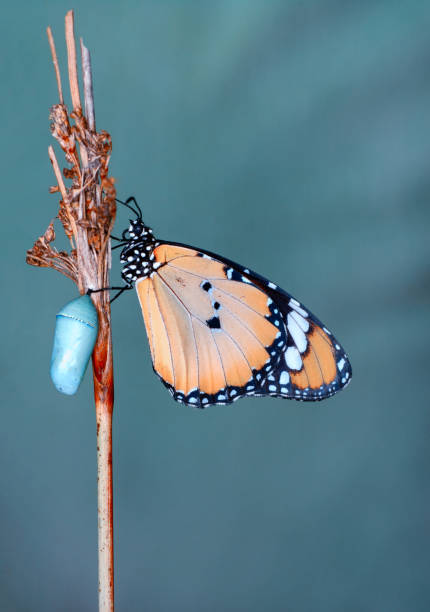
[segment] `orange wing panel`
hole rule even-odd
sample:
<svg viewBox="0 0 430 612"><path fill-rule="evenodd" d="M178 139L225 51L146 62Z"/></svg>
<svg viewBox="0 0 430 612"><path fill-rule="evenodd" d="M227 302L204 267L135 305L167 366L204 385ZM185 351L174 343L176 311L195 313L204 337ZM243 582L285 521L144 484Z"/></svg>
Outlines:
<svg viewBox="0 0 430 612"><path fill-rule="evenodd" d="M304 389L308 387L309 385L308 376L307 378L306 372L304 368L302 368L299 372L295 372L291 371L290 374L291 382L300 389Z"/></svg>
<svg viewBox="0 0 430 612"><path fill-rule="evenodd" d="M306 371L307 377L309 382L309 386L314 389L319 388L324 382L320 366L318 361L314 349L310 343L308 351L305 355L302 355L303 366Z"/></svg>
<svg viewBox="0 0 430 612"><path fill-rule="evenodd" d="M253 334L243 325L239 319L228 312L225 308L221 308L219 315L222 330L229 334L242 351L251 367L260 370L269 358L269 354Z"/></svg>
<svg viewBox="0 0 430 612"><path fill-rule="evenodd" d="M158 271L159 276L164 280L169 287L178 297L190 313L203 321L205 321L213 316L213 311L209 294L200 287L202 280L198 277L183 270L181 270L169 264L160 268Z"/></svg>
<svg viewBox="0 0 430 612"><path fill-rule="evenodd" d="M291 382L301 390L309 386L314 389L318 389L323 384L330 384L336 378L337 372L335 358L335 352L331 340L323 330L314 324L313 328L307 336L309 347L308 351L302 356L303 366L299 372L290 372Z"/></svg>
<svg viewBox="0 0 430 612"><path fill-rule="evenodd" d="M153 283L162 318L165 324L170 343L175 381L175 389L186 394L198 387L198 377L197 358L195 341L191 319L184 307L181 303L158 276L154 274Z"/></svg>
<svg viewBox="0 0 430 612"><path fill-rule="evenodd" d="M228 385L237 386L244 386L252 377L252 372L245 358L242 353L230 337L221 331L216 331L213 336L218 348L222 361L224 370Z"/></svg>
<svg viewBox="0 0 430 612"><path fill-rule="evenodd" d="M226 279L226 275L224 269L226 264L204 257L191 256L178 258L173 261L171 265L177 268L194 274L202 279Z"/></svg>
<svg viewBox="0 0 430 612"><path fill-rule="evenodd" d="M173 370L171 353L166 328L162 319L154 291L152 280L149 278L136 282L136 288L144 319L147 334L150 346L153 363L156 370L165 381L172 385L175 385Z"/></svg>
<svg viewBox="0 0 430 612"><path fill-rule="evenodd" d="M271 346L280 330L263 316L259 314L252 309L245 303L223 291L218 290L215 286L212 293L213 299L218 302L235 316L239 318L242 323L253 333L264 346Z"/></svg>
<svg viewBox="0 0 430 612"><path fill-rule="evenodd" d="M171 245L162 244L154 249L153 253L156 262L163 263L174 260L179 257L189 256L193 257L197 255L198 252L194 249Z"/></svg>
<svg viewBox="0 0 430 612"><path fill-rule="evenodd" d="M237 299L241 302L245 302L251 308L258 313L264 316L271 314L267 303L268 296L260 290L249 284L243 282L228 280L218 280L214 283L215 287L223 291L227 294Z"/></svg>
<svg viewBox="0 0 430 612"><path fill-rule="evenodd" d="M226 382L221 360L211 331L207 326L196 319L193 319L193 327L196 340L198 358L199 386L201 391L208 394L215 394L221 390L226 386Z"/></svg>
<svg viewBox="0 0 430 612"><path fill-rule="evenodd" d="M308 335L308 339L314 351L320 367L324 381L327 384L331 383L336 377L337 371L335 357L335 351L332 342L325 332L318 326L314 325L314 329Z"/></svg>
<svg viewBox="0 0 430 612"><path fill-rule="evenodd" d="M155 360L154 346L153 341L154 330L151 324L151 317L150 313L153 308L153 304L151 304L152 284L151 279L147 278L146 279L138 280L135 285L144 320L145 326L150 347L151 356L153 361ZM160 335L161 330L157 330L157 335Z"/></svg>

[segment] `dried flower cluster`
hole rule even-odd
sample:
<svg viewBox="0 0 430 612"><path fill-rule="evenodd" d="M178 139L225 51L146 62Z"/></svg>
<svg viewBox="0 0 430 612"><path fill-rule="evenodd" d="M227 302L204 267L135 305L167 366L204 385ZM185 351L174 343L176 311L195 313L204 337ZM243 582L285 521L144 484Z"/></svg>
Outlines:
<svg viewBox="0 0 430 612"><path fill-rule="evenodd" d="M52 222L44 235L37 240L33 247L27 254L27 263L38 266L53 267L76 282L81 292L89 288L98 288L106 285L106 276L100 263L105 259L106 251L116 212L114 179L108 176L108 168L111 150L111 140L109 134L104 131L96 132L88 127L88 123L81 110L77 109L69 114L65 105L61 103L52 107L50 114L52 134L61 146L69 166L63 170L64 177L72 181L70 187L66 189L51 147L49 151L59 186L50 187L50 193L60 192L62 196L58 216L73 248L70 253L58 252L51 244L56 237Z"/></svg>

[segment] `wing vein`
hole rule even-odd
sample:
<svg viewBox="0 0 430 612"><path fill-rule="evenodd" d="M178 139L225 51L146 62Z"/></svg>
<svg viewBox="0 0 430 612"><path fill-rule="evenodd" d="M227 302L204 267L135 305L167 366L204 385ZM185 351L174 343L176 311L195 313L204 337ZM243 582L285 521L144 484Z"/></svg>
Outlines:
<svg viewBox="0 0 430 612"><path fill-rule="evenodd" d="M224 289L223 289L216 285L216 289L224 293L247 308L260 316L262 316L260 312L257 311L246 303L241 301L235 296L230 293ZM206 276L202 276L186 270L186 273L201 279L206 279ZM261 291L264 293L259 287L252 283L252 286L259 291ZM171 267L183 272L182 268L177 268L176 266L172 265ZM216 278L212 280L230 280L228 279L216 279ZM236 282L240 283L242 281L230 281L232 282ZM167 264L170 265L170 262ZM249 285L248 283L245 285Z"/></svg>
<svg viewBox="0 0 430 612"><path fill-rule="evenodd" d="M249 327L236 315L226 306L223 303L222 308L229 312L230 315L238 321L240 325L241 325L251 333L261 346L265 349L267 348L263 343L255 334L250 327Z"/></svg>
<svg viewBox="0 0 430 612"><path fill-rule="evenodd" d="M158 275L162 281L168 288L173 294L176 298L181 304L191 319L193 317L201 323L206 325L206 322L202 320L194 314L189 311L187 307L181 299L167 281L160 275ZM219 356L220 362L223 372L225 383L225 387L229 386L228 385L222 357L215 340L213 336L213 332L211 332L211 336L213 340ZM224 333L231 338L233 342L235 342L233 338L223 329L223 333ZM245 356L245 359L249 366L249 364ZM193 334L195 339L194 331L193 329ZM250 366L251 371L252 373L252 369ZM192 320L191 325L192 327Z"/></svg>
<svg viewBox="0 0 430 612"><path fill-rule="evenodd" d="M312 351L314 355L318 365L318 367L320 371L322 383L325 384L325 382L322 369L321 366L317 353L312 346L311 342L310 344L310 348Z"/></svg>
<svg viewBox="0 0 430 612"><path fill-rule="evenodd" d="M199 404L201 407L200 390L200 373L198 353L197 346L197 342L192 321L193 316L190 312L186 306L166 280L159 274L157 273L158 278L162 281L171 292L184 309L190 321L190 325L192 333L195 350L196 361L197 365L197 387L199 394Z"/></svg>
<svg viewBox="0 0 430 612"><path fill-rule="evenodd" d="M150 350L152 346L152 350L153 352L152 357L153 363L155 363L155 352L154 335L152 323L152 317L151 310L149 306L150 302L149 301L149 294L152 283L151 279L148 284L148 288L147 295L148 303L149 325L151 334L152 342L151 344L150 342Z"/></svg>
<svg viewBox="0 0 430 612"><path fill-rule="evenodd" d="M320 333L320 326L315 324L314 323L314 328L318 334L330 347L334 355L335 353L332 341L329 339L326 338L328 337L324 334Z"/></svg>
<svg viewBox="0 0 430 612"><path fill-rule="evenodd" d="M190 317L192 316L204 324L206 324L206 322L197 317L189 311L183 302L179 297L174 290L164 278L160 276L166 285L172 292L187 312ZM241 347L232 336L231 334L224 329L222 329L222 333L225 333L233 342L238 348L244 357L252 373L252 368L248 361L248 360ZM211 332L212 337L214 332ZM226 383L227 385L227 380Z"/></svg>
<svg viewBox="0 0 430 612"><path fill-rule="evenodd" d="M176 390L176 380L175 369L173 359L173 355L169 336L168 331L160 305L155 285L153 282L153 287L155 298L156 299L160 314L160 316L164 326L169 347L169 352L170 358L173 377L174 387Z"/></svg>

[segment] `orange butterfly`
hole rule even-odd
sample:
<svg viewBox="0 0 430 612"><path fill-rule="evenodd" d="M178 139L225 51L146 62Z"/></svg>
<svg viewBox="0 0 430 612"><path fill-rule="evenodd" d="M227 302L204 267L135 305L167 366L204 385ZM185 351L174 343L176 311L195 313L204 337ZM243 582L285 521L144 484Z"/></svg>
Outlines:
<svg viewBox="0 0 430 612"><path fill-rule="evenodd" d="M149 227L143 223L141 210L133 197L124 203L137 215L114 248L121 248L122 276L126 284L119 293L135 286L141 306L150 347L154 370L177 401L202 408L208 405L230 403L244 396L273 396L291 399L315 401L330 397L349 383L351 376L351 367L345 352L329 330L300 303L272 282L229 260L204 250L177 243L157 240ZM129 205L134 201L137 211Z"/></svg>

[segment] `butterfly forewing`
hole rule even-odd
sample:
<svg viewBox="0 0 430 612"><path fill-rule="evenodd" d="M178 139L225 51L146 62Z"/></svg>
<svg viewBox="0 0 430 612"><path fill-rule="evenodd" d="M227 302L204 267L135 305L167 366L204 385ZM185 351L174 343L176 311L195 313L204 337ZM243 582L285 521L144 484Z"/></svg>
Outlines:
<svg viewBox="0 0 430 612"><path fill-rule="evenodd" d="M287 341L284 355L272 372L266 377L256 394L261 395L269 395L307 401L321 400L333 395L349 383L352 373L351 366L345 351L330 331L309 311L293 297L267 279L236 264L238 270L266 292L278 306L286 331Z"/></svg>

